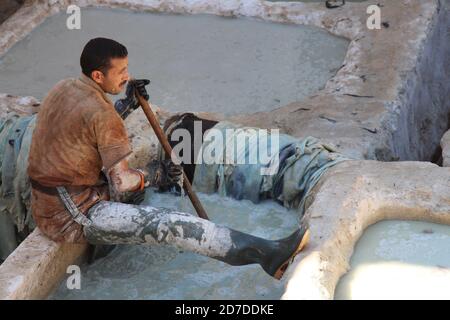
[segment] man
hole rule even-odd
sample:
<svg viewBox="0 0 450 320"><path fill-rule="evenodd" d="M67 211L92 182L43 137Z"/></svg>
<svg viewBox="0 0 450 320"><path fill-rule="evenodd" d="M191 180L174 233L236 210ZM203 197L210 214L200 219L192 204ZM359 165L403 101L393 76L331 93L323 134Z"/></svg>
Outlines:
<svg viewBox="0 0 450 320"><path fill-rule="evenodd" d="M151 165L143 171L129 168L126 157L132 153L122 118L138 106L134 93L136 91L148 100L148 95L145 88L149 80L129 81L127 49L113 39L97 38L89 41L82 52L80 62L83 73L79 79L67 79L60 82L48 93L38 114L30 151L28 172L32 186L31 209L36 225L52 240L78 243L86 241L93 244L169 244L223 261L232 265L259 263L266 272L278 279L282 276L290 261L307 243L309 236L308 229L304 225L287 238L276 241L270 241L239 232L187 214L168 210L109 201L119 199L123 193L140 191L146 186L165 187L178 184L181 174L181 167L175 165L169 161ZM117 95L124 89L127 83L127 97L113 105L105 93Z"/></svg>

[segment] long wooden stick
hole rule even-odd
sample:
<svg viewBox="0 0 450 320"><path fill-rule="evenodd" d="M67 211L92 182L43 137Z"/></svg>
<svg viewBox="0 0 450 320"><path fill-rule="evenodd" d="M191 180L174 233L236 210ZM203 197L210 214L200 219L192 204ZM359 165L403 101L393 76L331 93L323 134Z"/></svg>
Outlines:
<svg viewBox="0 0 450 320"><path fill-rule="evenodd" d="M163 131L160 126L158 121L147 101L141 96L136 92L136 96L143 110L155 133L157 137L168 157L172 157L172 149ZM209 219L199 199L196 194L193 190L191 185L186 175L183 170L183 186L191 201L199 217L204 219L209 220Z"/></svg>

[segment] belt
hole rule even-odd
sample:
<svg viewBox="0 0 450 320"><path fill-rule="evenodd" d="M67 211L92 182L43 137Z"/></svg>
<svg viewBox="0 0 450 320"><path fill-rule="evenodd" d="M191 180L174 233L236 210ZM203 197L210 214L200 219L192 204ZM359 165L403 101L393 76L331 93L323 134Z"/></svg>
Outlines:
<svg viewBox="0 0 450 320"><path fill-rule="evenodd" d="M71 198L65 187L57 187L58 195L59 193L60 198L64 204L64 205L71 215L74 220L74 221L83 226L90 226L92 225L92 221L80 212L80 211L76 205Z"/></svg>
<svg viewBox="0 0 450 320"><path fill-rule="evenodd" d="M30 178L30 181L32 188L49 195L59 195L58 191L57 191L56 187L51 187L45 186L34 180ZM92 186L88 186L85 185L81 186L64 186L68 192L73 193L78 193L83 191Z"/></svg>
<svg viewBox="0 0 450 320"><path fill-rule="evenodd" d="M83 226L92 226L92 221L83 214L81 212L71 198L69 192L75 193L77 192L81 192L90 187L88 186L68 186L66 187L62 186L54 187L50 187L44 186L37 181L30 178L30 182L32 186L32 188L47 194L52 195L58 196L63 203L65 208L70 214L73 220L79 224Z"/></svg>

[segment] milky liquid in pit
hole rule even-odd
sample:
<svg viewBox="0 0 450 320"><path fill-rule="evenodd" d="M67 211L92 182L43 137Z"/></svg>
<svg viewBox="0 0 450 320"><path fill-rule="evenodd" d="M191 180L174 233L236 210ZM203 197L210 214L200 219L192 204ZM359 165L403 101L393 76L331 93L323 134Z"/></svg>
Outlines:
<svg viewBox="0 0 450 320"><path fill-rule="evenodd" d="M25 38L12 47L0 60L0 92L43 99L49 90L61 79L78 76L81 72L79 60L83 48L89 39L96 37L112 38L124 44L129 51L129 68L131 75L137 78L149 78L152 82L149 88L151 102L170 111L204 111L231 114L272 110L295 101L299 101L321 89L341 66L347 51L349 41L333 36L322 29L305 26L274 23L248 18L227 18L210 15L176 15L132 12L127 10L90 8L81 8L81 30L69 30L66 26L67 14L61 13L50 17L37 27Z"/></svg>
<svg viewBox="0 0 450 320"><path fill-rule="evenodd" d="M279 282L266 274L259 265L231 266L216 260L165 246L122 245L117 247L107 256L96 261L91 265L81 265L81 290L69 290L66 286L66 280L62 281L56 292L51 295L49 299L279 299L283 295L286 278ZM267 239L278 239L290 235L298 226L298 216L296 212L288 210L273 201L269 201L256 205L247 200L239 201L214 194L208 195L198 193L199 197L207 212L211 221ZM169 194L154 193L149 191L144 203L157 207L166 207L186 212L194 212L188 197L179 197Z"/></svg>
<svg viewBox="0 0 450 320"><path fill-rule="evenodd" d="M450 226L414 221L382 221L368 228L355 246L355 251L351 259L351 270L340 279L335 294L335 299L450 299Z"/></svg>
<svg viewBox="0 0 450 320"><path fill-rule="evenodd" d="M267 0L265 1L272 2L296 2L313 3L321 3L325 5L325 1L327 0ZM368 0L346 0L346 2L365 2ZM342 0L339 0L335 1L330 1L331 4L341 4L342 2Z"/></svg>

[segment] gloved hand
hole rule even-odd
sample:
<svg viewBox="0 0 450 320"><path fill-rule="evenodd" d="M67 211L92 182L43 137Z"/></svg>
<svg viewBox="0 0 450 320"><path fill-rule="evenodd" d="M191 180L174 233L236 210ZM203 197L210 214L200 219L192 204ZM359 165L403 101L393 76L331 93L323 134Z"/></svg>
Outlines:
<svg viewBox="0 0 450 320"><path fill-rule="evenodd" d="M124 119L133 111L139 107L139 103L135 96L135 91L137 91L145 100L149 100L149 96L146 90L145 86L150 84L150 80L146 79L135 79L129 81L127 85L126 92L126 98L117 100L114 106L119 115Z"/></svg>
<svg viewBox="0 0 450 320"><path fill-rule="evenodd" d="M135 98L134 93L134 89L136 89L139 94L140 95L146 100L148 101L149 97L145 87L146 85L150 84L150 80L146 79L133 79L128 82L126 93L127 97L132 95L134 99Z"/></svg>
<svg viewBox="0 0 450 320"><path fill-rule="evenodd" d="M147 169L148 174L147 178L150 186L158 187L160 191L165 191L169 190L173 187L177 186L181 187L183 172L181 165L176 165L170 159L168 160L159 161L155 160L150 163Z"/></svg>

